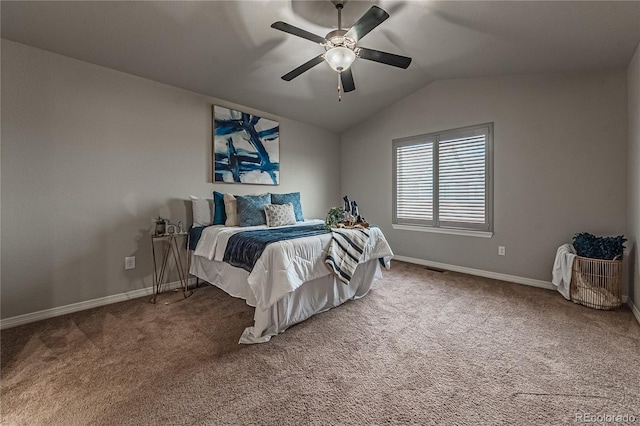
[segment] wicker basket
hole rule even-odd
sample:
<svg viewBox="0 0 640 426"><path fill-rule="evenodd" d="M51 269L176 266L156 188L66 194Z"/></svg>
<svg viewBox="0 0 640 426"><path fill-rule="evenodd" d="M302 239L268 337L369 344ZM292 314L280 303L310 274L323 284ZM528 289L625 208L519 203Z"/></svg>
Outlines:
<svg viewBox="0 0 640 426"><path fill-rule="evenodd" d="M603 260L576 256L573 263L570 290L571 301L593 308L607 310L614 309L620 307L622 303L622 260Z"/></svg>

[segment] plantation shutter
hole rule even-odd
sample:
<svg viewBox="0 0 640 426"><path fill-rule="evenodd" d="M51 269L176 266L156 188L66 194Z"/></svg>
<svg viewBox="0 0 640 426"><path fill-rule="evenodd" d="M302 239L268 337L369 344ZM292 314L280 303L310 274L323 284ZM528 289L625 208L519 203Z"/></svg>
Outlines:
<svg viewBox="0 0 640 426"><path fill-rule="evenodd" d="M395 157L394 165L395 169L395 210L394 218L396 223L432 225L434 221L434 141L424 141L419 143L403 144L396 144L394 151Z"/></svg>
<svg viewBox="0 0 640 426"><path fill-rule="evenodd" d="M393 141L393 224L404 225L420 225L437 228L446 228L477 231L492 231L493 187L492 183L493 123L489 123L447 131L409 137Z"/></svg>
<svg viewBox="0 0 640 426"><path fill-rule="evenodd" d="M439 160L438 167L439 184L438 189L439 213L439 225L445 227L453 227L483 229L488 229L487 210L487 141L488 129L484 128L441 135L438 147Z"/></svg>

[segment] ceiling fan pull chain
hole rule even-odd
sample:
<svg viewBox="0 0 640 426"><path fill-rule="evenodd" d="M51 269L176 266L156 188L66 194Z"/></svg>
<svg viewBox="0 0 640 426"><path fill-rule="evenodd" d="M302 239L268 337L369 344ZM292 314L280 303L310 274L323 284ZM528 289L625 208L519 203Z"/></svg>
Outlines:
<svg viewBox="0 0 640 426"><path fill-rule="evenodd" d="M338 94L338 101L341 102L341 94L342 90L341 83L341 73L339 72L337 73L338 77L338 88L337 86Z"/></svg>

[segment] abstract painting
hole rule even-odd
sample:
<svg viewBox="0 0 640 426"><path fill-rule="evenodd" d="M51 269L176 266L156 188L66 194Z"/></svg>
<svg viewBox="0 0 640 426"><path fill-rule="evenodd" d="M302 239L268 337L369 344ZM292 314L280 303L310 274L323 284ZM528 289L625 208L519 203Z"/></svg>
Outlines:
<svg viewBox="0 0 640 426"><path fill-rule="evenodd" d="M213 106L213 131L214 139L213 144L214 182L279 185L279 122L266 119L256 115L218 106Z"/></svg>

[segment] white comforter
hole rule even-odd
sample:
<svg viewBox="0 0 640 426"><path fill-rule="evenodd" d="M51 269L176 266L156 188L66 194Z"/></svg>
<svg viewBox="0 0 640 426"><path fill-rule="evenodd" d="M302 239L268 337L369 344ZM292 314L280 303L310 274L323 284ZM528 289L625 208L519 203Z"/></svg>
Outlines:
<svg viewBox="0 0 640 426"><path fill-rule="evenodd" d="M267 245L263 253L254 267L248 278L248 283L255 297L256 305L262 309L266 309L273 305L285 295L295 290L305 282L325 276L331 273L325 262L326 253L331 240L331 233L321 235L282 241ZM251 227L235 227L213 226L205 228L193 255L205 257L210 260L222 261L230 237L236 233L249 230L265 229L266 225ZM383 258L387 269L393 254L382 232L377 228L372 228L371 237L360 260L363 263L372 259ZM324 224L323 220L308 220L291 226Z"/></svg>

